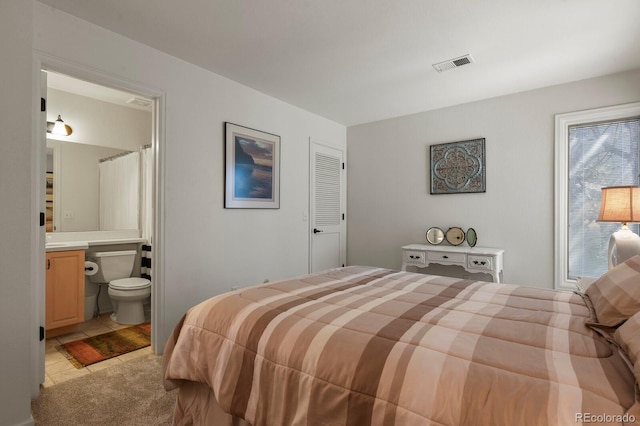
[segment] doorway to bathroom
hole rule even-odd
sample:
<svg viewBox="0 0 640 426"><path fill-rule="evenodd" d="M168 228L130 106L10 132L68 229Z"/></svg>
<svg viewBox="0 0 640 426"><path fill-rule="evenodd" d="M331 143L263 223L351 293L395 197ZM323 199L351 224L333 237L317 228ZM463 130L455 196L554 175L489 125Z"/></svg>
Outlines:
<svg viewBox="0 0 640 426"><path fill-rule="evenodd" d="M67 69L63 64L43 65L40 82L44 123L38 129L47 128L41 140L43 147L38 169L43 175L40 181L46 183L40 191L45 232L42 247L71 242L90 242L84 253L99 251L137 250L137 254L131 276L148 278L152 283L150 303L144 303L145 320L153 323L158 314L154 271L158 268L155 256L158 191L159 116L161 96L118 81L111 85L111 79L82 70ZM105 285L95 283L87 276L82 279L84 308L76 325L69 328L74 334L59 335L56 341L48 339L38 344L36 365L39 372L36 384L50 385L100 369L97 365L92 369L65 368L67 360L57 356L55 346L63 341L91 336L126 326L112 320L110 313L114 307ZM46 327L47 300L44 270L38 299L39 323ZM156 333L152 331L150 352L158 349L153 346ZM41 265L47 253L40 253ZM129 354L120 360L126 360L136 354Z"/></svg>

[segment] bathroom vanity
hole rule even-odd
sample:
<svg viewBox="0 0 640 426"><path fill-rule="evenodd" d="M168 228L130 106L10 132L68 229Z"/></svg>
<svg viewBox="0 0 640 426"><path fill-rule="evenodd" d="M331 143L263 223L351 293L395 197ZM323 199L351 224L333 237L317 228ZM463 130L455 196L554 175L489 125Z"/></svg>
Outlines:
<svg viewBox="0 0 640 426"><path fill-rule="evenodd" d="M84 321L84 301L85 279L84 272L85 250L65 250L63 251L47 251L46 256L46 319L45 326L47 333L47 337L51 337L68 332L71 327Z"/></svg>
<svg viewBox="0 0 640 426"><path fill-rule="evenodd" d="M61 232L47 233L45 245L46 254L45 329L47 338L54 337L76 331L78 325L90 317L98 307L94 304L99 303L97 284L91 283L85 274L85 261L97 251L135 250L139 252L139 245L148 241L139 237L139 230L124 230L120 231ZM141 273L139 254L136 261L137 274Z"/></svg>

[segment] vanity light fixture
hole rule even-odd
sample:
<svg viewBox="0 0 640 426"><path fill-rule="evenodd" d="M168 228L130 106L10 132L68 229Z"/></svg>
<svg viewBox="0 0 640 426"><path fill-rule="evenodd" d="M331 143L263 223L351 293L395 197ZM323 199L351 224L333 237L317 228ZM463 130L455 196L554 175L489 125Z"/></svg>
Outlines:
<svg viewBox="0 0 640 426"><path fill-rule="evenodd" d="M62 120L59 114L57 120L54 122L47 122L47 132L53 134L57 135L68 136L72 134L72 128L68 125Z"/></svg>
<svg viewBox="0 0 640 426"><path fill-rule="evenodd" d="M630 230L627 224L631 222L640 222L640 186L617 186L602 188L602 197L600 213L597 221L604 222L622 222L622 228L611 235L610 239L608 253L608 264L610 269L619 264L640 253L640 236Z"/></svg>

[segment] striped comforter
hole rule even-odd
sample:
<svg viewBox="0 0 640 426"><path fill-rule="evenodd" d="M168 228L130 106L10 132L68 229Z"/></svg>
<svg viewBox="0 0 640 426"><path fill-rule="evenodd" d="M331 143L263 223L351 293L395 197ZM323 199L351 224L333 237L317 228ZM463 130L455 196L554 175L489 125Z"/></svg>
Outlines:
<svg viewBox="0 0 640 426"><path fill-rule="evenodd" d="M210 388L222 410L253 425L516 425L579 424L593 420L619 424L635 401L635 383L633 374L616 347L584 324L593 316L585 300L578 294L356 266L338 269L244 289L214 297L192 308L177 328L165 351L165 379L179 387L188 382L200 382ZM194 413L177 410L176 424L206 422L193 400Z"/></svg>

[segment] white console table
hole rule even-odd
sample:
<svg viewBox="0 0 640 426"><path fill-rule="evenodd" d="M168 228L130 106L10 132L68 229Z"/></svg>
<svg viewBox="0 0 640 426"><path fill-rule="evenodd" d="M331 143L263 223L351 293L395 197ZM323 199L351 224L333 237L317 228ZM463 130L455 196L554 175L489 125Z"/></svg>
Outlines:
<svg viewBox="0 0 640 426"><path fill-rule="evenodd" d="M420 268L424 268L433 263L444 265L454 265L463 267L467 271L473 273L487 273L492 276L494 282L501 282L501 278L503 273L503 249L476 247L446 246L437 245L410 244L402 247L403 253L402 271L406 271L408 266L414 266Z"/></svg>

